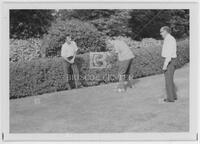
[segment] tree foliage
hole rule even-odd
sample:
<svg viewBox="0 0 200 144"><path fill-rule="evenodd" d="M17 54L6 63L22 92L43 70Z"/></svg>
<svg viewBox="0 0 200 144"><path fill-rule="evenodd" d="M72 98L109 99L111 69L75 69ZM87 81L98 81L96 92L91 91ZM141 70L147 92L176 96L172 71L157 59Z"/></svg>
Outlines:
<svg viewBox="0 0 200 144"><path fill-rule="evenodd" d="M140 39L150 37L156 38L160 38L159 30L162 26L167 25L171 27L173 35L178 38L189 35L189 10L185 9L155 10L147 9L139 9L141 10L133 9L74 9L70 9L66 10L57 10L59 11L51 10L10 10L10 38L18 38L22 39L34 37L41 37L45 33L47 33L49 27L53 21L53 20L57 19L63 20L63 21L76 19L85 22L89 23L94 25L98 31L103 33L108 36L118 36L123 35L130 36L134 39Z"/></svg>
<svg viewBox="0 0 200 144"><path fill-rule="evenodd" d="M110 9L92 9L90 10L60 10L57 15L57 17L61 18L62 20L71 19L78 19L85 22L92 23L99 31L104 33L105 35L110 36L129 35L130 35L131 31L131 30L128 24L130 17L131 19L129 12L131 11L129 10Z"/></svg>
<svg viewBox="0 0 200 144"><path fill-rule="evenodd" d="M10 10L10 38L21 39L33 38L38 37L36 38L41 37L45 32L46 34L49 26L50 26L53 19L53 13L56 11L52 10Z"/></svg>
<svg viewBox="0 0 200 144"><path fill-rule="evenodd" d="M104 17L97 19L91 21L91 24L92 23L96 26L98 30L104 33L108 36L115 36L124 35L129 36L131 33L131 27L129 27L129 19L131 18L129 12L131 11L129 10L115 10L115 14L111 15L109 16L111 17Z"/></svg>
<svg viewBox="0 0 200 144"><path fill-rule="evenodd" d="M78 19L82 21L87 21L103 18L109 18L110 16L115 14L116 12L116 10L112 9L85 9L87 10L82 9L78 10L78 9L76 10L59 10L57 14L57 17L61 18L62 20L71 19Z"/></svg>
<svg viewBox="0 0 200 144"><path fill-rule="evenodd" d="M172 33L175 37L179 38L189 34L189 10L133 10L130 12L131 18L129 24L132 30L132 38L135 39L140 39L150 37L156 38L160 38L160 36L159 31L161 27L166 25L172 28Z"/></svg>
<svg viewBox="0 0 200 144"><path fill-rule="evenodd" d="M101 32L108 36L116 36L123 35L130 36L134 39L140 39L150 37L157 38L161 38L159 32L160 28L165 25L170 26L172 30L173 35L178 38L189 35L189 10L180 9L160 10L145 9L141 10L133 9L135 10L127 9L93 9L89 10L60 10L57 15L59 17L64 20L69 19L77 19L91 23Z"/></svg>

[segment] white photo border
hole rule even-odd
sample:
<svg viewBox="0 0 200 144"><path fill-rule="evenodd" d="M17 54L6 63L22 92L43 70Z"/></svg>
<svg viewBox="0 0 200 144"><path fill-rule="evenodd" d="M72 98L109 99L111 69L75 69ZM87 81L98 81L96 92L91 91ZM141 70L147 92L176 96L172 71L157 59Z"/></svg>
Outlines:
<svg viewBox="0 0 200 144"><path fill-rule="evenodd" d="M197 32L198 26L198 2L179 2L175 3L165 2L152 2L154 3L146 2L47 2L26 2L4 2L2 12L3 10L2 23L3 26L2 31L2 39L3 37L2 50L2 55L1 60L3 68L1 69L3 85L1 85L3 94L1 103L2 105L3 122L2 126L5 141L164 141L179 141L177 140L186 141L196 141L198 132L197 129L197 118L198 96L198 83L196 78L198 75L198 44L199 36ZM114 133L110 133L106 134L102 133L90 133L76 134L72 133L58 134L57 133L53 134L34 133L26 134L17 134L9 133L9 10L12 9L91 9L89 8L96 9L190 9L190 100L189 104L190 112L190 127L189 132L177 133Z"/></svg>

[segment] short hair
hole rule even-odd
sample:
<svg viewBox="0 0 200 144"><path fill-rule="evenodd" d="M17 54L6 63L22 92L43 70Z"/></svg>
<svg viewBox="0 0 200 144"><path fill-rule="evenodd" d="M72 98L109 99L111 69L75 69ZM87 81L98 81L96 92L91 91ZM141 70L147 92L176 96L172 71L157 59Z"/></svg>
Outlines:
<svg viewBox="0 0 200 144"><path fill-rule="evenodd" d="M67 37L71 35L69 34L64 35Z"/></svg>
<svg viewBox="0 0 200 144"><path fill-rule="evenodd" d="M170 27L167 26L164 26L160 28L166 31L166 32L171 33L171 31Z"/></svg>

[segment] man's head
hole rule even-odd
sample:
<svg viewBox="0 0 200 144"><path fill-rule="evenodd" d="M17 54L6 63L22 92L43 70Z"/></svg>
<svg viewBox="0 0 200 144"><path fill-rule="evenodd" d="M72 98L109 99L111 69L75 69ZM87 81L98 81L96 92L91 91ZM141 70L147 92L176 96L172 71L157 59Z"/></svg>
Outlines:
<svg viewBox="0 0 200 144"><path fill-rule="evenodd" d="M171 31L169 27L167 26L163 26L163 28L162 26L160 30L160 34L163 38L167 37L165 36L171 32Z"/></svg>
<svg viewBox="0 0 200 144"><path fill-rule="evenodd" d="M71 41L71 37L68 33L66 36L66 41Z"/></svg>

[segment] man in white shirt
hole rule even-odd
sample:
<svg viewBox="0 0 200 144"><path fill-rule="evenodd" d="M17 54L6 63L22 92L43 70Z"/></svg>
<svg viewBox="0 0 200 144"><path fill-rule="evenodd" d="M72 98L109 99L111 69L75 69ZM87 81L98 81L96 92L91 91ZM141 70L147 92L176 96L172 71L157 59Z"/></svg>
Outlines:
<svg viewBox="0 0 200 144"><path fill-rule="evenodd" d="M67 34L66 41L62 46L61 51L61 55L63 59L63 66L65 78L68 79L68 80L73 78L75 82L75 86L76 88L81 87L81 85L79 81L79 72L77 66L74 62L78 48L75 42L70 39L72 38L68 35ZM72 71L72 76L74 77L69 77L69 72L71 67ZM69 84L68 82L67 85L68 89L72 89L71 88Z"/></svg>
<svg viewBox="0 0 200 144"><path fill-rule="evenodd" d="M118 89L117 87L118 92L122 92L126 90L127 86L132 87L132 85L130 81L130 71L133 58L135 57L132 52L129 46L122 40L114 39L116 40L109 40L109 43L113 45L115 51L118 55L119 65L119 70L118 70L119 76L119 80Z"/></svg>
<svg viewBox="0 0 200 144"><path fill-rule="evenodd" d="M164 61L163 69L165 77L165 84L166 88L167 98L164 99L164 102L175 102L173 101L177 100L176 90L173 77L174 77L175 67L175 58L177 57L176 50L177 52L177 47L175 38L170 34L170 28L167 26L165 26L161 28L160 31L161 36L164 38L164 41L162 49L162 58L163 56L165 60Z"/></svg>

